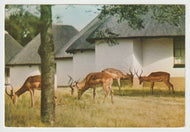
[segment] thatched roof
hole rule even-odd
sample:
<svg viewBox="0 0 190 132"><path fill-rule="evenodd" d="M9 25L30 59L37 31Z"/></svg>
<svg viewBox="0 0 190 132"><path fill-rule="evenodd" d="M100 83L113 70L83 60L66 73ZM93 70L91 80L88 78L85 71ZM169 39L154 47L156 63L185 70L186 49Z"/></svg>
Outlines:
<svg viewBox="0 0 190 132"><path fill-rule="evenodd" d="M76 51L93 50L95 49L95 45L91 44L86 40L92 32L104 22L102 20L101 22L97 16L95 19L94 19L86 26L75 36L69 41L67 45L68 45L66 52L72 53ZM65 50L60 50L58 54L60 55L64 53L63 51Z"/></svg>
<svg viewBox="0 0 190 132"><path fill-rule="evenodd" d="M20 52L23 47L10 35L9 35L7 31L5 31L5 64L9 64L7 63L19 52Z"/></svg>
<svg viewBox="0 0 190 132"><path fill-rule="evenodd" d="M95 50L95 45L90 43L95 41L93 40L99 39L103 39L98 36L98 32L104 31L107 29L113 33L118 34L117 38L140 38L145 37L143 38L154 37L167 37L184 36L185 34L185 22L181 21L181 23L179 23L179 27L171 25L169 22L162 23L158 23L158 21L151 19L152 13L150 10L146 15L141 16L143 20L143 26L145 27L139 30L138 29L134 29L129 26L127 21L123 21L119 23L118 22L118 16L110 16L106 18L103 20L101 20L97 17L90 23L80 32L75 37L70 40L68 45L70 45L66 51L72 53L76 51L93 50ZM59 54L63 53L60 49Z"/></svg>
<svg viewBox="0 0 190 132"><path fill-rule="evenodd" d="M88 39L90 42L96 39L102 39L98 35L97 33L106 29L108 29L112 32L118 34L117 38L131 38L150 37L168 37L179 36L183 36L185 35L185 19L182 15L182 20L184 19L184 21L183 21L180 22L178 27L173 25L168 22L160 23L158 21L151 19L152 13L150 10L146 15L141 16L141 17L143 20L143 24L144 28L140 29L141 30L131 28L128 23L128 21L126 21L118 22L118 16L112 16L110 17L102 24L95 30L93 32L88 38Z"/></svg>
<svg viewBox="0 0 190 132"><path fill-rule="evenodd" d="M11 65L16 65L33 64L39 64L41 63L39 54L38 53L38 49L40 45L41 41L40 34L39 34L25 46L22 51L15 56L9 63ZM65 45L72 37L78 33L78 31L73 27L69 25L53 25L52 27L53 37L55 48L55 53ZM63 58L66 57L73 57L70 55L67 55L63 56L58 56ZM55 57L56 59L56 56Z"/></svg>

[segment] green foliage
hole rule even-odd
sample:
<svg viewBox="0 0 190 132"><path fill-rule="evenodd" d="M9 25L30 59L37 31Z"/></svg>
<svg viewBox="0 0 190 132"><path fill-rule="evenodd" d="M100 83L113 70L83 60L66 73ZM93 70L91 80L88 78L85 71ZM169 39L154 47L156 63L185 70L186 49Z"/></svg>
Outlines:
<svg viewBox="0 0 190 132"><path fill-rule="evenodd" d="M179 28L180 24L181 23L185 23L185 6L183 5L161 5L157 6L151 6L153 10L153 14L152 18L155 20L156 20L161 23L168 22L173 25L176 26L178 26Z"/></svg>
<svg viewBox="0 0 190 132"><path fill-rule="evenodd" d="M101 19L108 15L118 15L119 17L118 22L121 22L127 20L129 25L130 26L134 29L139 29L143 28L143 20L141 17L141 16L147 14L151 9L153 12L153 16L151 17L155 20L156 20L161 23L166 22L170 22L168 23L172 24L176 26L179 26L180 21L184 21L185 13L185 6L183 5L103 5L101 11L99 18Z"/></svg>
<svg viewBox="0 0 190 132"><path fill-rule="evenodd" d="M185 6L183 5L104 5L104 6L97 10L101 10L99 17L101 20L107 17L108 16L112 16L117 15L118 17L118 23L122 22L123 21L128 21L128 25L135 30L139 30L143 28L144 28L143 23L143 18L142 16L147 14L148 12L152 12L152 16L151 18L160 23L168 22L169 23L172 25L179 27L183 25L180 25L185 23ZM101 38L105 40L109 45L113 45L118 44L117 40L115 38L119 35L112 32L108 29L105 29L105 31L101 31L97 32L97 35ZM105 32L108 31L110 32Z"/></svg>
<svg viewBox="0 0 190 132"><path fill-rule="evenodd" d="M104 39L107 44L108 42L108 45L112 46L114 44L120 44L116 41L115 37L116 38L119 34L114 33L109 30L110 29L106 29L101 31L96 32L97 36L98 36L102 39Z"/></svg>
<svg viewBox="0 0 190 132"><path fill-rule="evenodd" d="M8 31L11 36L17 40L20 44L24 46L36 36L40 31L40 18L27 11L23 11L25 10L19 6L20 10L17 11L11 14L6 18L5 19L5 30ZM7 8L9 8L8 6Z"/></svg>
<svg viewBox="0 0 190 132"><path fill-rule="evenodd" d="M142 23L143 21L139 16L147 13L148 11L148 6L144 5L106 5L102 7L102 10L100 14L100 19L106 16L107 15L117 15L115 14L119 15L118 23L119 22L123 22L122 21L126 20L130 21L128 23L131 27L135 29L135 28L139 29L143 27Z"/></svg>

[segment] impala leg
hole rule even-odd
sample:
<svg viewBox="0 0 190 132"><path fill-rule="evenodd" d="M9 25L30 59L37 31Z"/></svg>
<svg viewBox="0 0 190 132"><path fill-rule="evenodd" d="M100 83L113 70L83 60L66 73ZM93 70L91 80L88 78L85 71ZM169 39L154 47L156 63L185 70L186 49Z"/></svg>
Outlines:
<svg viewBox="0 0 190 132"><path fill-rule="evenodd" d="M174 88L173 83L172 85L169 81L171 88L172 86L172 90L174 94L175 92Z"/></svg>
<svg viewBox="0 0 190 132"><path fill-rule="evenodd" d="M164 83L168 86L169 90L169 93L171 93L170 88L171 86L172 88L173 93L175 93L174 89L173 84L172 84L168 81Z"/></svg>
<svg viewBox="0 0 190 132"><path fill-rule="evenodd" d="M93 98L95 104L96 102L96 88L93 88Z"/></svg>
<svg viewBox="0 0 190 132"><path fill-rule="evenodd" d="M174 87L172 83L168 81L168 85L172 88L172 92L175 93Z"/></svg>
<svg viewBox="0 0 190 132"><path fill-rule="evenodd" d="M33 90L30 89L29 92L30 90L31 98L31 107L35 106L34 105L34 95Z"/></svg>
<svg viewBox="0 0 190 132"><path fill-rule="evenodd" d="M103 92L105 92L105 95L104 102L107 101L107 97L109 94L109 90L107 89Z"/></svg>
<svg viewBox="0 0 190 132"><path fill-rule="evenodd" d="M105 95L103 103L104 102L105 102L107 95L106 87L104 83L103 85L104 95Z"/></svg>
<svg viewBox="0 0 190 132"><path fill-rule="evenodd" d="M154 82L151 82L151 83L152 95L153 93Z"/></svg>
<svg viewBox="0 0 190 132"><path fill-rule="evenodd" d="M120 82L120 78L118 78L117 81L119 89L119 93L121 93L121 88L120 85L121 87Z"/></svg>
<svg viewBox="0 0 190 132"><path fill-rule="evenodd" d="M105 96L104 99L104 103L107 99L108 94L109 96L109 90L107 88L106 84L103 84L103 88Z"/></svg>
<svg viewBox="0 0 190 132"><path fill-rule="evenodd" d="M114 92L112 88L110 87L109 87L111 94L111 102L114 103L113 100L113 94Z"/></svg>
<svg viewBox="0 0 190 132"><path fill-rule="evenodd" d="M71 89L71 95L73 95L74 91L75 90Z"/></svg>
<svg viewBox="0 0 190 132"><path fill-rule="evenodd" d="M169 95L171 93L170 90L170 85L168 81L164 81L164 82L167 86L169 89Z"/></svg>
<svg viewBox="0 0 190 132"><path fill-rule="evenodd" d="M32 89L33 95L34 97L34 89Z"/></svg>

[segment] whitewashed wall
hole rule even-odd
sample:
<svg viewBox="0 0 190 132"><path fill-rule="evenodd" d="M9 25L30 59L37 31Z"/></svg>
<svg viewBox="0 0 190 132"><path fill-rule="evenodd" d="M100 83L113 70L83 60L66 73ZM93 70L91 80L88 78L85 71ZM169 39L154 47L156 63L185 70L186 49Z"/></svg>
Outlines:
<svg viewBox="0 0 190 132"><path fill-rule="evenodd" d="M185 68L173 68L174 64L173 49L173 39L171 38L154 38L156 39L150 38L152 39L135 39L133 40L125 39L118 40L119 44L120 45L110 46L106 43L102 41L96 41L95 50L96 65L96 69L97 71L101 71L103 69L110 67L116 68L122 70L123 72L127 71L131 67L136 69L143 69L143 75L146 75L152 72L159 71L165 71L170 73L172 77L184 77L185 75Z"/></svg>
<svg viewBox="0 0 190 132"><path fill-rule="evenodd" d="M142 68L143 60L143 54L142 47L142 43L141 39L134 39L133 42L133 68L132 66L134 72L134 69L137 70Z"/></svg>
<svg viewBox="0 0 190 132"><path fill-rule="evenodd" d="M28 77L32 75L40 75L40 71L39 66L35 65L36 66L11 66L10 69L10 82L13 86L15 89L15 90L19 88L23 85L24 82L27 78Z"/></svg>
<svg viewBox="0 0 190 132"><path fill-rule="evenodd" d="M144 39L142 40L143 56L143 67L144 75L146 75L154 71L165 71L170 73L172 77L184 77L185 75L185 68L173 68L174 64L173 51L173 39L171 38L160 38L158 39Z"/></svg>
<svg viewBox="0 0 190 132"><path fill-rule="evenodd" d="M64 86L68 85L69 78L68 75L73 76L73 64L72 60L74 59L71 58L69 59L56 60L56 68L57 86Z"/></svg>
<svg viewBox="0 0 190 132"><path fill-rule="evenodd" d="M73 55L73 78L76 80L80 79L80 80L84 79L87 74L93 72L97 71L96 70L95 67L96 69L95 60L95 52L93 51L86 51L82 52L77 52L74 54Z"/></svg>
<svg viewBox="0 0 190 132"><path fill-rule="evenodd" d="M119 69L125 73L126 73L127 70L128 72L129 66L130 68L133 64L133 40L126 40L122 39L124 40L118 40L119 44L117 45L110 46L106 43L102 41L96 41L95 49L96 61L96 67L97 71L100 71L106 68L114 68Z"/></svg>

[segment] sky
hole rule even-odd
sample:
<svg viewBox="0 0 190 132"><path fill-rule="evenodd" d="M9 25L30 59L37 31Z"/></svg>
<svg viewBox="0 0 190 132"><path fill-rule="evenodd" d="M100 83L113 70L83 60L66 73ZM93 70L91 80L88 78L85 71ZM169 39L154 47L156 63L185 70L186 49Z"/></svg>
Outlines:
<svg viewBox="0 0 190 132"><path fill-rule="evenodd" d="M101 7L99 6L101 5L56 5L52 7L52 11L53 23L68 25L72 25L73 26L78 30L80 31L83 28L95 18L99 13L100 12L96 9ZM60 19L55 19L58 18Z"/></svg>
<svg viewBox="0 0 190 132"><path fill-rule="evenodd" d="M101 7L101 5L68 5L64 4L66 5L53 5L52 8L52 14L53 24L58 24L71 25L73 26L79 31L83 28L95 18L99 13L99 12L97 9ZM25 5L23 8L28 11L34 14L35 15L40 16L40 14L38 10L35 8L38 7L39 9L39 5ZM17 8L11 8L11 10L9 10L5 9L5 15L6 17L13 13L14 13L20 10L21 9L15 6L12 6Z"/></svg>

